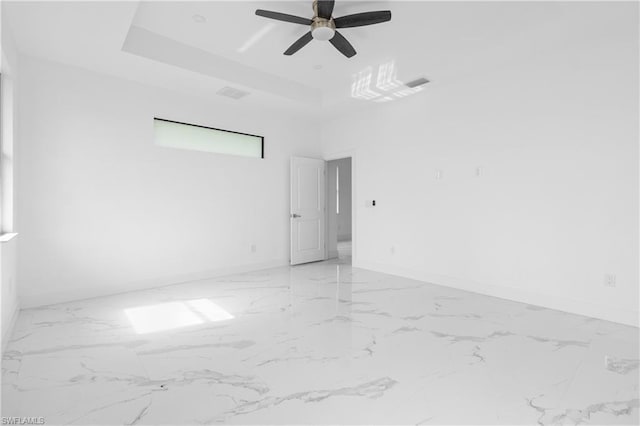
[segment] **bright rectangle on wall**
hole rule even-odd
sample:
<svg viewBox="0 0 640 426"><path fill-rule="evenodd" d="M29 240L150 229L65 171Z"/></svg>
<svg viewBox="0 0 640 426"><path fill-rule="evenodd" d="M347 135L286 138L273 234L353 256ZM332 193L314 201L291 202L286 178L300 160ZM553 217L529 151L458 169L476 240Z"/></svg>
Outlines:
<svg viewBox="0 0 640 426"><path fill-rule="evenodd" d="M154 117L154 141L157 146L222 154L258 158L264 158L264 137L226 130L217 129L193 124L183 123Z"/></svg>

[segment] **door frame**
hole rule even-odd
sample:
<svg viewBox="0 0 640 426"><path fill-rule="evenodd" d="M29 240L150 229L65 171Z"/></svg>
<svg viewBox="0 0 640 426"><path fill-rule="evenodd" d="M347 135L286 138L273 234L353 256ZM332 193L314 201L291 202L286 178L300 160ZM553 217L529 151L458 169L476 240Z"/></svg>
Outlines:
<svg viewBox="0 0 640 426"><path fill-rule="evenodd" d="M338 151L325 154L322 157L326 162L346 158L351 158L351 210L352 248L352 265L355 265L357 257L357 246L356 242L357 230L357 224L356 220L358 208L357 199L357 184L355 179L357 167L356 150L350 150ZM325 199L328 200L329 191L328 178L328 172L325 178ZM325 242L328 242L329 234L328 226L325 226ZM325 260L329 258L328 248L328 244L325 244ZM327 208L326 212L325 223L328 224L329 216L329 212Z"/></svg>

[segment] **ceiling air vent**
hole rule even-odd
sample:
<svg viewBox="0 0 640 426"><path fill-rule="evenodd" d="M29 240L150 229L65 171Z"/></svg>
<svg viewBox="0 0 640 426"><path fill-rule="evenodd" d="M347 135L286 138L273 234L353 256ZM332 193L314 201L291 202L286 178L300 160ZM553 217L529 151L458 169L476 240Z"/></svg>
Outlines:
<svg viewBox="0 0 640 426"><path fill-rule="evenodd" d="M405 84L405 85L411 88L414 88L425 84L429 82L430 81L423 77L422 77L406 83Z"/></svg>
<svg viewBox="0 0 640 426"><path fill-rule="evenodd" d="M237 100L246 96L249 95L249 92L244 91L230 87L226 86L228 87L224 87L218 91L217 92L218 95L229 97Z"/></svg>

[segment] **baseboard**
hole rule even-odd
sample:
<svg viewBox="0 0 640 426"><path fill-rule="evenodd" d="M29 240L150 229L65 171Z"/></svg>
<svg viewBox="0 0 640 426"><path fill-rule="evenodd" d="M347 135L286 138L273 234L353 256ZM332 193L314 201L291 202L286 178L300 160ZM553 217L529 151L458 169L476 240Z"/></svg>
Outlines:
<svg viewBox="0 0 640 426"><path fill-rule="evenodd" d="M20 308L16 305L13 311L8 325L2 330L1 343L1 353L3 354L12 335L20 310Z"/></svg>
<svg viewBox="0 0 640 426"><path fill-rule="evenodd" d="M25 295L21 296L21 308L26 309L82 300L144 290L172 285L221 277L228 275L238 274L274 268L289 265L288 259L280 259L266 262L233 266L220 268L193 273L183 274L166 277L134 282L115 284L111 285L107 288L77 289L73 289L62 292L54 292L36 295L36 296Z"/></svg>
<svg viewBox="0 0 640 426"><path fill-rule="evenodd" d="M374 271L403 277L438 285L528 304L584 316L596 318L639 328L639 310L622 310L616 307L552 295L532 292L514 288L480 283L468 280L428 273L390 265L379 264L374 262L354 260L353 266Z"/></svg>

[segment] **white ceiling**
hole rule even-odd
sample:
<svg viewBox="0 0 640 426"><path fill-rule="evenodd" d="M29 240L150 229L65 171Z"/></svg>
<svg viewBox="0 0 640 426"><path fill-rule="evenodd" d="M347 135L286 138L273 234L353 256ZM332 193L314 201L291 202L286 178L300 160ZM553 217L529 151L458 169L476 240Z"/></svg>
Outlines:
<svg viewBox="0 0 640 426"><path fill-rule="evenodd" d="M594 33L594 24L600 17L597 4L523 2L462 2L336 1L334 17L369 10L390 9L393 16L391 22L371 26L341 30L359 53L352 59L345 58L327 42L313 41L293 56L284 56L281 52L309 29L305 26L266 19L253 14L258 7L308 17L313 16L309 1L120 2L3 2L3 22L8 22L20 52L197 96L212 96L223 86L229 85L250 91L251 95L238 102L308 114L324 110L345 110L362 107L365 101L351 99L351 85L355 74L370 67L375 73L380 65L394 62L398 80L405 82L423 76L432 81L418 96L426 96L431 85L455 84L455 80L490 72L515 58L535 61L535 55L522 55L542 44L585 43ZM195 23L194 15L204 16L207 22ZM255 43L246 47L252 37Z"/></svg>

